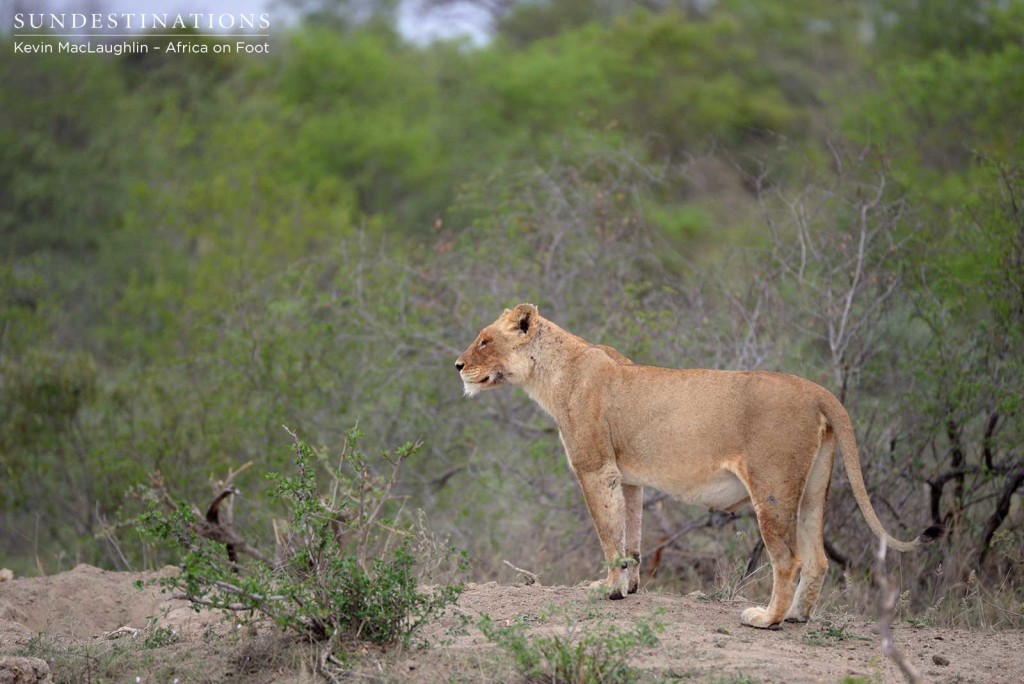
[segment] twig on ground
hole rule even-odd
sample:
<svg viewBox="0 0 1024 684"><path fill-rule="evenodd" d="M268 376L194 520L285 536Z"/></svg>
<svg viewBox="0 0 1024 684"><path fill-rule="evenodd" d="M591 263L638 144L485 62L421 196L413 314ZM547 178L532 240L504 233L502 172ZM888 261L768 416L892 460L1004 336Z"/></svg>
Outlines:
<svg viewBox="0 0 1024 684"><path fill-rule="evenodd" d="M333 658L330 643L326 646L322 647L318 647L317 662L317 672L322 675L326 679L333 684L339 684L340 681L336 675L335 668L328 665L330 661L332 665L338 661Z"/></svg>
<svg viewBox="0 0 1024 684"><path fill-rule="evenodd" d="M135 638L142 630L126 625L109 632L103 634L103 638L106 640L112 640L127 636Z"/></svg>
<svg viewBox="0 0 1024 684"><path fill-rule="evenodd" d="M512 569L526 577L525 585L531 585L536 584L540 587L539 575L520 568L514 565L507 560L503 560L503 563Z"/></svg>

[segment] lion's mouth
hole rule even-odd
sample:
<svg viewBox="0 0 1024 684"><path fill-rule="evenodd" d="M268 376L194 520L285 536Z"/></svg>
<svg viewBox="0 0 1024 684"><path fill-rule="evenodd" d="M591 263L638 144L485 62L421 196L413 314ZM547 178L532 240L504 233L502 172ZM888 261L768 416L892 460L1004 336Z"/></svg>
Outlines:
<svg viewBox="0 0 1024 684"><path fill-rule="evenodd" d="M491 383L495 384L500 382L504 379L505 375L502 371L497 371L479 378L469 378L463 377L463 379L466 383L484 385Z"/></svg>
<svg viewBox="0 0 1024 684"><path fill-rule="evenodd" d="M478 379L470 380L466 380L465 383L468 386L473 386L474 390L477 391L484 389L493 384L493 377L489 375Z"/></svg>
<svg viewBox="0 0 1024 684"><path fill-rule="evenodd" d="M505 379L505 373L498 371L491 374L478 378L467 378L463 375L464 388L466 396L474 396L482 390L499 384Z"/></svg>

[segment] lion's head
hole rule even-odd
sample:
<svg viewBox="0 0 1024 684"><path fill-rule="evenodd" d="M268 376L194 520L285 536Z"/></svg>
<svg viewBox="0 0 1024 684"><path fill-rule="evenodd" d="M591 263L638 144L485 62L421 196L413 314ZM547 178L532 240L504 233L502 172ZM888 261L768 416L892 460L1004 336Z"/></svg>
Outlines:
<svg viewBox="0 0 1024 684"><path fill-rule="evenodd" d="M457 360L455 365L464 384L465 395L470 398L485 389L489 389L505 384L519 385L524 383L529 376L531 369L530 356L524 351L539 326L539 312L536 306L529 304L521 304L512 309L506 309L495 322L482 329L474 341Z"/></svg>

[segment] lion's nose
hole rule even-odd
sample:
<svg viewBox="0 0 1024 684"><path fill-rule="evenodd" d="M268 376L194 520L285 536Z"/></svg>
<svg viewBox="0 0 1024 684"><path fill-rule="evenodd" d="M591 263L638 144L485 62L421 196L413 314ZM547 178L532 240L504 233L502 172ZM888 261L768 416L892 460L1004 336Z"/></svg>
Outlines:
<svg viewBox="0 0 1024 684"><path fill-rule="evenodd" d="M455 367L457 371L462 371L465 366L465 365L462 361L458 361L455 363Z"/></svg>

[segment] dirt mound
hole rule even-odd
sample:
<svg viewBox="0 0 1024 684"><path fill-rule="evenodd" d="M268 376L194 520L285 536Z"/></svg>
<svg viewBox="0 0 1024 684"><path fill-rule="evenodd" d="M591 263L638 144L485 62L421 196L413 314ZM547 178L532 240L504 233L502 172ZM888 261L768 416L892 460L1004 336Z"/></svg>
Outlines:
<svg viewBox="0 0 1024 684"><path fill-rule="evenodd" d="M178 571L171 566L157 572L143 573L113 572L82 564L70 571L50 576L17 579L0 583L0 644L4 632L18 632L17 626L10 626L4 631L3 625L13 623L32 633L44 633L50 636L78 640L95 638L125 626L141 629L147 627L154 618L163 624L184 625L209 622L214 616L197 617L185 602L171 599L154 586L135 587L137 581L149 582Z"/></svg>
<svg viewBox="0 0 1024 684"><path fill-rule="evenodd" d="M636 647L632 663L655 679L726 682L735 681L839 682L851 677L871 681L901 681L896 669L880 652L874 621L863 617L828 615L804 625L787 625L775 632L741 627L738 615L749 601L716 602L697 595L641 593L616 602L592 599L583 588L469 584L457 607L422 633L432 644L431 649L362 649L354 663L355 675L415 682L446 681L512 681L518 678L511 659L482 635L475 625L484 614L499 624L525 623L529 635L578 634L613 626L626 630L638 620L662 626L657 647ZM65 574L0 582L0 654L44 656L52 666L55 681L174 681L242 679L246 681L316 681L309 670L310 648L277 636L272 629L234 630L216 614L196 613L185 602L168 597L151 585L136 589L137 580L152 580L175 570L169 567L158 573L116 573L82 565ZM893 626L897 645L929 681L1018 682L1024 667L1024 632L969 630L916 627L904 623ZM125 625L144 631L112 642L101 637Z"/></svg>

